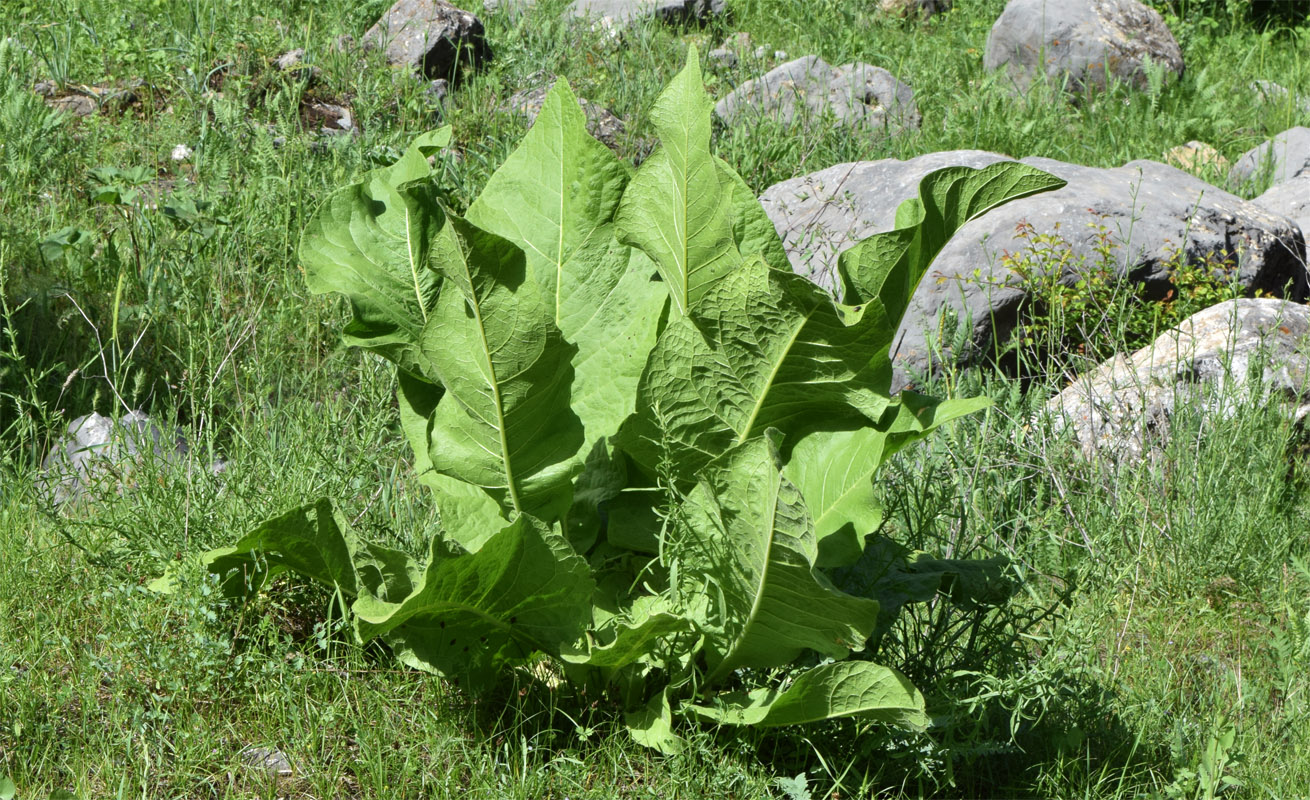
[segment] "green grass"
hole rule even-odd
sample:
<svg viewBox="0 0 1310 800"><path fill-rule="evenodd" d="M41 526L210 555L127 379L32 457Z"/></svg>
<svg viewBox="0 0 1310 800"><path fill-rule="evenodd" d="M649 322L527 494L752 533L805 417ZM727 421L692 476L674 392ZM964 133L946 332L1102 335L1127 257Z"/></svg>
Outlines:
<svg viewBox="0 0 1310 800"><path fill-rule="evenodd" d="M384 649L351 645L325 592L286 580L250 608L229 607L194 573L171 598L142 587L181 555L229 543L259 520L321 494L337 497L369 538L418 553L436 520L428 499L414 489L395 417L391 371L337 343L346 308L307 293L293 253L305 217L331 188L395 156L413 134L448 120L459 152L440 157L448 202L465 206L524 131L524 122L500 109L511 91L558 76L629 122L626 157L642 155L650 105L693 41L706 50L739 29L769 50L884 66L915 86L923 130L880 143L832 130L804 132L768 125L717 134L717 147L755 189L836 163L969 147L1111 167L1201 138L1230 160L1281 129L1309 122L1290 104L1247 103L1249 82L1263 77L1310 96L1309 29L1261 32L1218 11L1171 20L1190 66L1182 81L1141 94L1119 90L1066 102L1047 86L1020 100L981 70L982 48L1002 1L971 2L923 26L877 17L870 2L737 0L733 18L701 28L637 27L619 44L555 16L563 2L544 2L531 14L485 16L496 60L457 89L444 110L428 106L421 82L331 47L342 32L359 37L387 2L10 0L0 21L0 62L0 670L0 768L28 799L67 789L80 797L786 797L774 780L806 773L814 796L1204 797L1204 777L1240 779L1225 795L1295 797L1310 781L1310 574L1297 560L1307 558L1304 441L1277 414L1250 408L1224 423L1184 416L1161 459L1108 471L1084 465L1034 417L1058 377L1015 382L980 369L944 376L938 390L992 394L998 406L901 455L882 481L889 537L949 557L1007 555L1023 588L1006 609L972 612L943 602L914 609L879 641L876 657L907 672L928 694L939 724L916 736L848 722L784 732L688 731L693 745L681 757L657 757L630 743L605 705L521 675L482 699L396 664ZM139 407L188 429L193 448L185 470L149 462L75 507L56 508L31 489L43 455L71 417ZM150 88L127 110L76 121L51 114L30 89L40 79L71 85L120 85L139 78ZM362 134L324 141L305 135L298 110L304 96L349 102ZM158 205L96 203L95 167L144 168L142 192ZM246 746L282 749L296 773L280 784L240 760ZM296 46L323 72L316 84L272 71L269 60ZM716 97L753 73L747 63L711 76ZM68 227L87 232L62 249L46 242ZM179 142L196 150L184 165L168 159ZM231 466L218 478L206 466L219 455Z"/></svg>

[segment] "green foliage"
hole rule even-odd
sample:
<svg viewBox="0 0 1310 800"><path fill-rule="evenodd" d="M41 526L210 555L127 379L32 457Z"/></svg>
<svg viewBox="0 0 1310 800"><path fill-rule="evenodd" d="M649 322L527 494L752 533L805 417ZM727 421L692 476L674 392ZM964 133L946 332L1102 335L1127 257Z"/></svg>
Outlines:
<svg viewBox="0 0 1310 800"><path fill-rule="evenodd" d="M692 717L723 724L779 726L852 716L917 729L928 724L920 691L890 667L844 659L861 650L879 622L879 601L840 591L818 567L855 563L878 519L869 495L876 470L893 452L985 403L891 396L889 346L915 285L954 229L996 204L1063 185L1056 179L1018 163L936 172L898 212L896 229L858 245L843 257L844 303L791 272L764 212L732 170L709 152L709 109L693 47L686 67L657 101L654 118L663 143L634 175L585 131L585 118L567 84L557 83L531 132L462 217L440 204L423 157L449 140L445 131L415 140L401 161L331 195L306 228L300 248L311 290L345 294L354 313L346 339L393 361L400 371L400 415L423 481L434 490L443 524L424 561L361 540L327 498L265 523L233 547L207 553L204 561L234 595L258 589L277 572L290 569L331 587L350 607L357 637L386 641L405 662L479 687L543 654L559 659L573 680L615 691L637 741L670 753L683 748L672 720ZM791 666L808 651L826 661L775 685L743 685L743 671ZM934 588L898 603L932 599Z"/></svg>
<svg viewBox="0 0 1310 800"><path fill-rule="evenodd" d="M1224 301L1247 295L1236 280L1236 264L1212 257L1202 262L1189 261L1180 249L1166 266L1170 284L1163 297L1153 297L1130 286L1130 280L1122 274L1117 242L1104 225L1093 230L1094 256L1090 259L1076 252L1059 230L1041 234L1026 223L1017 232L1024 245L1019 251L1003 254L1001 262L1008 270L1004 286L1020 286L1028 297L1018 310L1019 322L1004 350L1022 373L1044 372L1049 374L1076 373L1099 364L1121 352L1133 352L1193 314Z"/></svg>

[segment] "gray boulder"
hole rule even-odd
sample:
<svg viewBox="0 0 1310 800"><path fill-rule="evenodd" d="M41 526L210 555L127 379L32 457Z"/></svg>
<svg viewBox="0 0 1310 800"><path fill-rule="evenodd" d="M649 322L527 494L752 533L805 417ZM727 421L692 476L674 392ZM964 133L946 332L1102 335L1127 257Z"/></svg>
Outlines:
<svg viewBox="0 0 1310 800"><path fill-rule="evenodd" d="M633 22L648 19L656 19L668 22L680 22L698 20L721 14L726 10L725 0L575 0L568 9L576 17L596 20L611 26L620 27ZM535 0L485 0L484 7L489 10L503 8L520 10L535 5Z"/></svg>
<svg viewBox="0 0 1310 800"><path fill-rule="evenodd" d="M1274 183L1283 183L1303 173L1310 173L1310 127L1294 127L1277 135L1272 139L1246 152L1234 165L1229 174L1230 181L1237 186L1247 185L1270 175Z"/></svg>
<svg viewBox="0 0 1310 800"><path fill-rule="evenodd" d="M1072 89L1107 88L1107 75L1143 90L1148 86L1147 61L1164 69L1167 77L1181 76L1184 66L1181 50L1159 13L1136 0L1010 0L991 30L985 47L984 66L988 71L1005 68L1018 89L1025 91L1039 72L1058 83L1067 78Z"/></svg>
<svg viewBox="0 0 1310 800"><path fill-rule="evenodd" d="M442 0L399 0L365 33L363 42L366 47L384 49L390 65L411 68L429 78L453 78L458 70L466 66L477 66L491 58L491 51L485 40L483 24L477 17Z"/></svg>
<svg viewBox="0 0 1310 800"><path fill-rule="evenodd" d="M68 424L66 433L46 457L42 466L41 488L58 503L82 497L88 487L111 477L122 487L136 468L148 459L154 459L166 464L175 465L186 458L189 448L184 436L178 431L168 431L160 427L144 412L135 409L116 420L94 413L77 418ZM220 460L211 465L210 472L220 474L227 466Z"/></svg>
<svg viewBox="0 0 1310 800"><path fill-rule="evenodd" d="M1030 234L1055 234L1068 252L1066 280L1077 280L1079 269L1098 267L1103 260L1097 249L1109 245L1115 272L1136 282L1147 296L1163 296L1169 287L1169 267L1180 258L1190 263L1227 264L1225 275L1246 288L1278 295L1290 284L1294 299L1306 294L1305 243L1300 231L1291 220L1216 188L1176 168L1145 160L1110 169L1080 166L1038 157L1022 161L1068 181L1067 187L1003 205L964 225L943 249L914 294L895 347L900 386L908 373L931 370L933 355L925 333L946 309L971 326L966 350L951 355L959 361L974 361L991 353L1008 335L1029 292L1017 280L1007 258L1025 258L1040 263ZM759 199L783 240L795 270L835 291L837 255L858 241L893 227L896 206L917 194L919 180L934 170L952 166L982 167L1008 158L981 150L934 153L906 161L886 160L843 164L769 187Z"/></svg>
<svg viewBox="0 0 1310 800"><path fill-rule="evenodd" d="M884 69L857 62L834 68L816 56L806 56L779 66L759 78L747 81L721 100L715 107L715 114L728 125L747 123L762 116L789 124L814 124L829 118L838 126L859 129L878 136L890 136L919 126L921 119L911 88Z"/></svg>
<svg viewBox="0 0 1310 800"><path fill-rule="evenodd" d="M1178 409L1189 408L1216 423L1235 415L1240 408L1285 402L1298 423L1310 409L1310 308L1280 299L1238 299L1221 303L1197 313L1129 357L1120 355L1082 376L1046 404L1055 431L1069 429L1084 456L1116 462L1136 461L1164 444Z"/></svg>
<svg viewBox="0 0 1310 800"><path fill-rule="evenodd" d="M1275 213L1285 216L1298 223L1304 235L1310 240L1310 169L1289 180L1276 185L1252 200L1253 203Z"/></svg>
<svg viewBox="0 0 1310 800"><path fill-rule="evenodd" d="M1291 103L1299 113L1310 116L1310 97L1298 95L1292 96L1288 89L1273 81L1259 79L1251 82L1249 86L1263 102L1275 105L1281 105Z"/></svg>
<svg viewBox="0 0 1310 800"><path fill-rule="evenodd" d="M591 135L612 149L617 148L619 140L625 130L624 122L607 108L578 97L578 102L587 119L586 126ZM539 88L521 90L511 95L506 105L506 110L523 115L531 125L542 110L550 87L537 87Z"/></svg>

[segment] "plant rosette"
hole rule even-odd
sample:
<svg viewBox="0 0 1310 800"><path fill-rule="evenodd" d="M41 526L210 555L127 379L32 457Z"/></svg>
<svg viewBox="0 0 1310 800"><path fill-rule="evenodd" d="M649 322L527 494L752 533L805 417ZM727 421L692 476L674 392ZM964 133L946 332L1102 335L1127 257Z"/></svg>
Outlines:
<svg viewBox="0 0 1310 800"><path fill-rule="evenodd" d="M636 740L667 753L681 749L675 719L774 727L851 716L919 729L928 723L922 694L896 670L856 658L880 619L909 601L929 599L962 571L959 564L894 553L886 584L861 597L838 590L824 572L868 557L864 538L882 522L872 480L896 451L989 402L982 398L939 400L910 393L892 396L890 345L916 285L945 242L963 223L1007 201L1063 186L1063 181L1017 162L935 171L897 211L895 229L862 241L840 256L843 303L793 272L773 226L744 180L711 152L711 107L694 50L651 111L660 146L635 172L586 132L585 117L567 83L556 83L530 131L462 217L441 204L426 158L450 140L448 127L417 138L399 161L331 194L307 225L298 250L311 291L344 294L353 312L343 338L396 364L401 423L413 451L416 477L431 489L443 523L422 560L358 538L331 500L323 498L264 523L233 546L203 555L229 594L249 595L286 570L323 582L348 601L356 637L386 641L402 662L480 687L514 667L547 656L571 679L614 693ZM751 685L754 671L813 662L776 685Z"/></svg>

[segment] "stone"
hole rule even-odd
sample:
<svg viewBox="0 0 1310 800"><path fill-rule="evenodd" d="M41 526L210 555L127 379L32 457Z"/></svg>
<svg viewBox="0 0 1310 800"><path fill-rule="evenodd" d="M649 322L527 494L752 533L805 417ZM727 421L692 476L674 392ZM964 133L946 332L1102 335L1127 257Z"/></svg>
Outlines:
<svg viewBox="0 0 1310 800"><path fill-rule="evenodd" d="M1288 181L1277 184L1250 202L1275 213L1288 217L1298 224L1305 238L1310 242L1310 172L1304 172Z"/></svg>
<svg viewBox="0 0 1310 800"><path fill-rule="evenodd" d="M913 16L917 16L922 19L927 19L941 12L950 10L952 6L952 0L882 0L879 4L879 10L885 14L906 18Z"/></svg>
<svg viewBox="0 0 1310 800"><path fill-rule="evenodd" d="M709 51L706 55L706 61L711 67L726 68L730 69L737 66L739 58L736 52L730 49L721 47Z"/></svg>
<svg viewBox="0 0 1310 800"><path fill-rule="evenodd" d="M1246 152L1234 165L1229 175L1230 183L1238 187L1247 186L1270 176L1274 183L1283 183L1301 174L1310 172L1310 128L1298 126L1279 133L1272 139Z"/></svg>
<svg viewBox="0 0 1310 800"><path fill-rule="evenodd" d="M443 106L448 97L450 92L449 81L445 79L436 79L429 82L424 91L424 97L430 105L437 106Z"/></svg>
<svg viewBox="0 0 1310 800"><path fill-rule="evenodd" d="M491 58L491 50L486 42L483 24L476 16L442 0L398 0L365 34L363 42L366 47L384 49L388 62L394 66L409 68L429 78L454 79L465 66L475 68Z"/></svg>
<svg viewBox="0 0 1310 800"><path fill-rule="evenodd" d="M1260 100L1267 103L1278 105L1286 104L1291 101L1299 113L1310 116L1310 97L1300 95L1292 96L1288 89L1275 82L1267 80L1254 80L1249 85L1251 90L1257 94Z"/></svg>
<svg viewBox="0 0 1310 800"><path fill-rule="evenodd" d="M323 101L309 99L301 103L301 119L306 131L317 131L328 134L358 133L351 110L343 106Z"/></svg>
<svg viewBox="0 0 1310 800"><path fill-rule="evenodd" d="M571 8L575 15L583 17L607 19L612 23L621 25L643 19L657 19L664 22L684 22L704 19L710 16L723 14L726 9L725 0L575 0Z"/></svg>
<svg viewBox="0 0 1310 800"><path fill-rule="evenodd" d="M586 126L591 135L612 149L617 148L619 140L626 129L623 121L606 108L583 98L578 98L578 102L587 119ZM505 110L520 114L527 118L529 124L534 123L543 106L550 87L537 87L539 88L522 90L513 94L506 105Z"/></svg>
<svg viewBox="0 0 1310 800"><path fill-rule="evenodd" d="M749 124L763 115L786 124L814 125L830 118L837 126L863 130L878 137L895 135L905 130L917 128L922 121L911 88L884 69L858 62L835 68L816 56L807 56L778 66L759 78L746 81L718 103L715 108L716 116L727 125Z"/></svg>
<svg viewBox="0 0 1310 800"><path fill-rule="evenodd" d="M1181 49L1159 13L1136 0L1010 0L991 30L985 47L984 66L989 72L1004 68L1019 91L1026 91L1037 74L1043 73L1058 86L1067 78L1073 90L1106 89L1107 76L1145 90L1149 84L1147 61L1164 71L1166 77L1179 77L1185 69Z"/></svg>
<svg viewBox="0 0 1310 800"><path fill-rule="evenodd" d="M288 71L300 65L303 59L305 52L303 48L296 48L281 55L274 60L273 65L278 71Z"/></svg>
<svg viewBox="0 0 1310 800"><path fill-rule="evenodd" d="M148 459L156 459L168 465L175 465L187 456L189 448L185 438L179 431L169 431L159 426L144 412L135 409L116 420L93 413L79 417L70 422L64 435L43 461L39 487L58 504L81 498L89 487L103 480L115 479L121 492L129 480L132 472ZM226 463L219 461L211 465L211 473L218 474L225 470Z"/></svg>
<svg viewBox="0 0 1310 800"><path fill-rule="evenodd" d="M709 17L723 14L726 10L725 0L574 0L569 7L569 12L576 17L596 20L610 28L621 27L634 22L649 19L675 23L704 20ZM484 8L491 10L502 8L519 10L535 5L535 0L485 0Z"/></svg>
<svg viewBox="0 0 1310 800"><path fill-rule="evenodd" d="M937 368L925 329L935 326L944 310L956 314L969 338L964 349L949 356L959 362L975 362L993 353L1009 334L1029 293L1017 280L1005 260L1031 252L1025 228L1039 234L1058 234L1072 253L1071 264L1101 265L1099 228L1112 246L1116 273L1137 283L1146 297L1163 297L1170 287L1168 270L1180 258L1190 263L1230 264L1224 274L1246 289L1280 295L1289 284L1291 298L1306 297L1305 241L1293 221L1206 183L1176 168L1150 161L1136 161L1117 168L1094 168L1034 157L1022 161L1068 181L1064 188L1005 204L965 224L944 247L915 292L894 346L899 386L912 374ZM783 240L796 271L835 291L838 252L876 233L892 229L898 204L916 195L919 180L936 169L956 166L983 167L1009 158L993 153L966 150L935 153L904 161L892 159L842 164L766 188L759 199Z"/></svg>
<svg viewBox="0 0 1310 800"><path fill-rule="evenodd" d="M283 778L293 775L293 768L287 755L278 749L272 748L251 746L242 750L239 755L242 763L248 767L265 772L272 777Z"/></svg>
<svg viewBox="0 0 1310 800"><path fill-rule="evenodd" d="M1212 145L1194 140L1182 145L1176 146L1165 152L1164 157L1165 163L1191 173L1195 173L1210 170L1223 170L1229 166L1229 162Z"/></svg>
<svg viewBox="0 0 1310 800"><path fill-rule="evenodd" d="M1236 299L1200 311L1131 356L1119 355L1075 380L1045 405L1055 431L1069 430L1084 457L1118 463L1137 461L1163 447L1178 409L1191 407L1216 424L1235 415L1241 407L1264 406L1274 402L1285 403L1295 421L1300 422L1310 411L1310 307L1276 299Z"/></svg>

